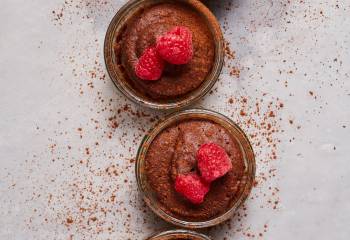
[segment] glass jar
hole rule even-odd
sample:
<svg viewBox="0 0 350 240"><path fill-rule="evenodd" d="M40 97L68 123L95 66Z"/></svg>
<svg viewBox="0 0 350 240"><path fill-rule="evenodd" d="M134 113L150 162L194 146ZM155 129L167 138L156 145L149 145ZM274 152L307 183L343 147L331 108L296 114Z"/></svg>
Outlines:
<svg viewBox="0 0 350 240"><path fill-rule="evenodd" d="M128 98L136 103L146 107L162 110L182 108L191 104L198 100L202 97L210 90L217 80L221 72L224 60L224 41L220 26L216 18L208 8L204 4L197 0L177 0L176 2L183 2L199 12L203 16L207 23L214 39L215 47L215 57L212 69L198 88L183 96L169 100L156 100L148 97L135 89L130 82L129 78L120 66L120 62L115 51L115 47L117 39L120 39L121 33L125 30L128 20L144 8L160 3L167 2L174 2L173 0L131 0L126 3L117 13L112 20L109 26L105 37L104 50L104 55L106 67L110 77L117 88Z"/></svg>
<svg viewBox="0 0 350 240"><path fill-rule="evenodd" d="M207 236L206 236L203 234L192 231L186 230L171 230L163 232L154 235L148 238L147 240L177 240L181 239L192 240L212 240Z"/></svg>
<svg viewBox="0 0 350 240"><path fill-rule="evenodd" d="M255 175L255 158L253 150L248 138L241 128L230 119L219 113L204 109L190 109L171 114L163 120L158 123L143 139L138 150L136 160L136 175L138 187L140 191L143 195L143 199L153 212L164 220L175 225L186 228L203 228L216 225L230 218L239 207L247 198L253 186ZM244 181L240 181L239 189L226 212L225 212L220 215L205 221L189 221L181 219L165 210L159 202L148 182L145 169L145 161L148 149L157 135L170 126L186 120L208 120L218 124L225 128L230 135L235 138L241 150L244 163Z"/></svg>

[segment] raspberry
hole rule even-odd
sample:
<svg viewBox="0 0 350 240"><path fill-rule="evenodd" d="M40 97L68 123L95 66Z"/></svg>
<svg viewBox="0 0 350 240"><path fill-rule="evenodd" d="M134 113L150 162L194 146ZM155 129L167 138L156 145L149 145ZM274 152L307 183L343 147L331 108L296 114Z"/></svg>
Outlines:
<svg viewBox="0 0 350 240"><path fill-rule="evenodd" d="M183 175L178 175L175 182L175 190L179 193L181 194L194 204L199 204L203 202L205 196L209 190L210 185L202 180L198 175L194 173L189 173L191 174Z"/></svg>
<svg viewBox="0 0 350 240"><path fill-rule="evenodd" d="M158 52L161 57L166 61L172 64L184 64L188 63L191 59L193 55L192 37L192 33L187 27L183 27L177 26L172 29L164 35L158 38L156 46Z"/></svg>
<svg viewBox="0 0 350 240"><path fill-rule="evenodd" d="M156 80L160 78L164 67L164 62L160 57L157 52L155 47L150 47L145 50L143 54L139 59L135 67L135 72L138 77L144 80Z"/></svg>
<svg viewBox="0 0 350 240"><path fill-rule="evenodd" d="M208 143L201 145L197 153L197 157L198 165L199 170L203 179L208 182L211 182L220 177L224 176L228 171L232 169L232 164L231 160L224 149L220 146L214 143Z"/></svg>

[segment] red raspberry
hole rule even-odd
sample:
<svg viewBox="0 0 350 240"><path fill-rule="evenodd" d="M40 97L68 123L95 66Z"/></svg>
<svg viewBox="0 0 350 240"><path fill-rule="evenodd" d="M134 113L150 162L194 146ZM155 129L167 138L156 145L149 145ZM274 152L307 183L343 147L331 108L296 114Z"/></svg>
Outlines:
<svg viewBox="0 0 350 240"><path fill-rule="evenodd" d="M138 77L144 80L156 80L160 78L164 67L164 62L158 54L155 47L150 47L145 50L143 54L139 59L135 67L135 72Z"/></svg>
<svg viewBox="0 0 350 240"><path fill-rule="evenodd" d="M164 35L158 38L156 47L159 54L164 60L172 64L184 64L188 63L191 59L193 55L192 37L192 33L187 27L183 27L177 26L172 29Z"/></svg>
<svg viewBox="0 0 350 240"><path fill-rule="evenodd" d="M198 175L194 173L189 173L191 174L183 175L178 175L175 182L175 190L179 193L181 194L194 204L199 204L203 202L204 198L204 197L209 190L210 185L202 180Z"/></svg>
<svg viewBox="0 0 350 240"><path fill-rule="evenodd" d="M198 168L199 168L202 177L206 182L211 182L220 177L224 176L228 171L232 169L232 164L231 160L224 149L220 146L214 143L207 143L202 145L201 145L197 153Z"/></svg>

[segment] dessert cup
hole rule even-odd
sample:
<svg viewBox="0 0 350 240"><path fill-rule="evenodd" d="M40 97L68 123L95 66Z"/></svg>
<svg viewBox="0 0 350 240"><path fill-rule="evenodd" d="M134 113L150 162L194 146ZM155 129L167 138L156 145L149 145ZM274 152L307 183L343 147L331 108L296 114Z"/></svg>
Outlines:
<svg viewBox="0 0 350 240"><path fill-rule="evenodd" d="M221 72L224 59L224 51L223 47L224 43L220 25L215 17L211 12L204 4L197 0L131 0L124 5L117 13L112 20L109 26L105 37L104 50L104 57L107 70L111 79L119 91L128 98L136 103L146 107L162 110L175 109L180 109L193 103L208 93L217 80ZM197 88L190 92L175 98L163 99L154 99L146 95L139 91L134 87L124 69L120 67L121 63L120 59L115 50L116 44L121 41L122 35L127 26L129 20L145 8L161 3L176 3L174 2L186 4L200 14L206 22L209 27L215 45L214 54L214 61L211 69L204 80Z"/></svg>
<svg viewBox="0 0 350 240"><path fill-rule="evenodd" d="M138 150L136 160L136 177L139 190L143 196L143 199L153 212L164 220L178 226L191 229L208 227L216 225L230 218L239 207L247 198L252 188L255 176L255 159L253 150L248 138L238 125L224 115L213 111L202 109L190 109L171 114L163 120L158 123L143 139ZM227 209L222 214L206 220L204 221L191 221L180 218L166 209L166 206L159 202L153 190L149 184L145 168L145 161L148 150L153 141L162 131L168 127L186 120L207 120L218 124L225 128L230 135L236 140L242 153L242 157L244 164L244 170L242 179L239 183L239 186L234 198Z"/></svg>

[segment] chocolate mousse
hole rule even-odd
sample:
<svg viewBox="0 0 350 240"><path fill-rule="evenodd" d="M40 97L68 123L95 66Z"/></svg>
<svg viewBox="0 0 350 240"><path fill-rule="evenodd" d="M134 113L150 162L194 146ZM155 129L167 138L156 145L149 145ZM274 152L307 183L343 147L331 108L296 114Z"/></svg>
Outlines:
<svg viewBox="0 0 350 240"><path fill-rule="evenodd" d="M237 193L240 189L244 180L245 166L242 151L236 139L222 126L209 120L195 119L197 120L185 120L169 127L162 131L152 142L147 152L145 159L145 167L147 180L151 188L155 194L163 210L174 217L189 221L204 221L212 219L222 214L231 208L232 204L237 199ZM222 177L212 182L210 189L201 204L193 204L176 191L174 185L176 177L180 174L198 173L196 155L200 146L209 142L214 143L221 146L226 152L232 162L232 168Z"/></svg>
<svg viewBox="0 0 350 240"><path fill-rule="evenodd" d="M199 12L189 5L183 2L166 2L149 6L135 13L127 22L123 32L116 37L115 48L115 52L118 59L118 67L123 70L127 80L137 91L152 99L168 100L175 99L189 93L199 87L211 70L213 66L215 54L215 45L213 36L204 17ZM135 65L145 49L155 45L158 37L164 34L176 26L183 26L188 28L192 32L193 56L189 63L181 65L175 65L166 63L163 74L159 80L153 81L148 81L138 78L135 73Z"/></svg>

